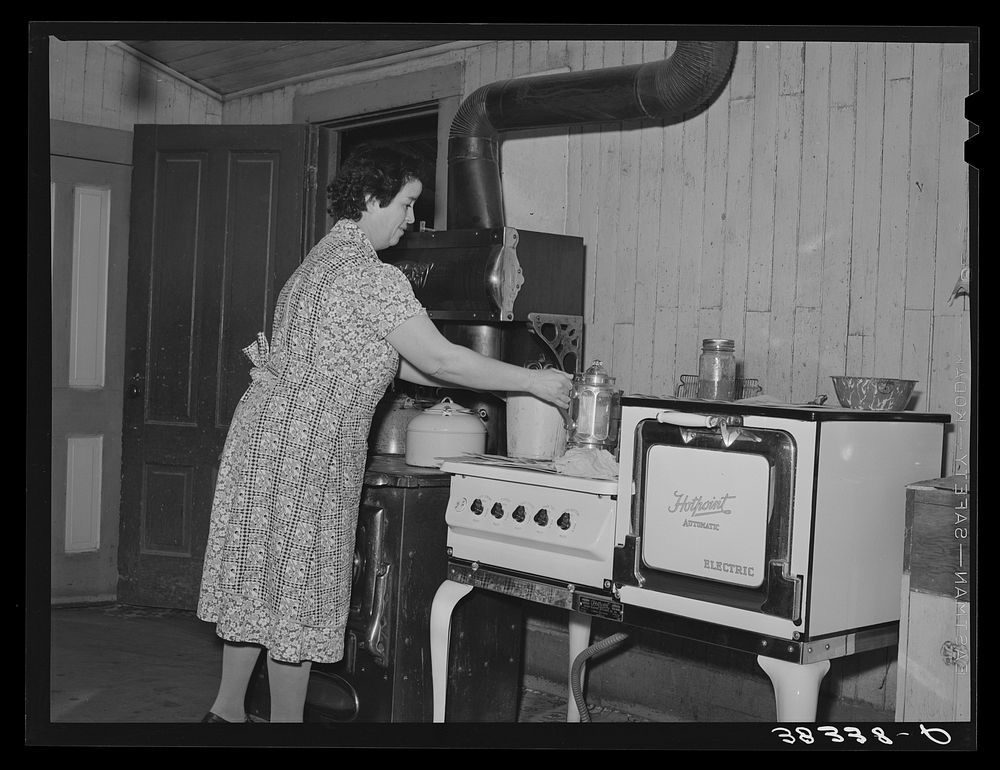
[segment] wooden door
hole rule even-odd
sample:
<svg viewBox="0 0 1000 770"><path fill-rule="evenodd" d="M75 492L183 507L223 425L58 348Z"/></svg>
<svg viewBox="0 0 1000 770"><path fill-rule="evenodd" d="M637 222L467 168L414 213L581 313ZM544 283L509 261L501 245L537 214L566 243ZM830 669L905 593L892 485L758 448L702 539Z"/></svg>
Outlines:
<svg viewBox="0 0 1000 770"><path fill-rule="evenodd" d="M249 363L240 351L262 330L270 335L271 317L278 291L315 240L322 196L317 193L318 128L304 126L137 126L135 130L131 252L128 280L120 549L118 598L128 604L193 609L196 605L218 460L233 410L249 382Z"/></svg>
<svg viewBox="0 0 1000 770"><path fill-rule="evenodd" d="M51 545L50 600L54 603L114 600L117 591L118 509L120 495L122 394L125 304L125 275L128 255L129 207L131 176L131 133L54 121L50 127L51 148L50 163L52 220L51 477Z"/></svg>

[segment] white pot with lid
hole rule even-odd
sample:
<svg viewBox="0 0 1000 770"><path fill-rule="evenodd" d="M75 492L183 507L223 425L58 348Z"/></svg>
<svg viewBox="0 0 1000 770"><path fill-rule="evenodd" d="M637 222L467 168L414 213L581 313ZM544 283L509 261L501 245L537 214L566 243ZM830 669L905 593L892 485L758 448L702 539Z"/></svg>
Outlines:
<svg viewBox="0 0 1000 770"><path fill-rule="evenodd" d="M442 457L455 457L467 452L481 454L485 452L487 435L483 414L464 408L446 396L441 402L427 409L409 421L406 432L406 464L423 467L440 467Z"/></svg>

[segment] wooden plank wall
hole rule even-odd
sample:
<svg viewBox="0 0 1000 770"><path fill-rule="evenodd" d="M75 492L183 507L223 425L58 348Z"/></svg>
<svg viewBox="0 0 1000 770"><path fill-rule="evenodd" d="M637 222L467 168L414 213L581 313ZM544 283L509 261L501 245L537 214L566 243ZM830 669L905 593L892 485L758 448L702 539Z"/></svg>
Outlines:
<svg viewBox="0 0 1000 770"><path fill-rule="evenodd" d="M670 394L683 374L695 373L701 338L720 335L735 338L743 376L759 379L768 395L798 403L825 394L835 402L830 376L845 373L918 379L916 410L950 413L956 425L948 434L946 472L961 472L968 461L968 416L962 408L971 357L968 298L948 299L968 260L968 172L963 159L963 141L969 136L962 103L969 90L969 49L963 44L763 41L740 43L732 79L720 98L703 114L676 126L648 120L569 129L564 233L582 236L587 246L585 356L605 360L626 392ZM496 41L448 55L465 58L465 96L488 82L566 67L575 71L656 60L673 53L671 41ZM226 103L224 122L280 122L287 119L296 90L330 88L339 82L334 78ZM517 208L527 211L555 203L541 200ZM389 73L352 73L352 82ZM441 64L432 58L417 67Z"/></svg>
<svg viewBox="0 0 1000 770"><path fill-rule="evenodd" d="M651 120L570 130L565 232L583 237L587 246L586 357L605 360L626 392L670 393L682 374L695 372L701 338L722 335L736 339L744 376L758 378L771 396L799 403L825 393L834 401L830 376L845 373L918 379L916 410L948 412L959 422L955 380L964 373L966 384L970 357L968 299L948 300L968 258L968 172L961 153L968 134L962 103L968 92L968 51L964 44L741 42L733 76L721 98L699 117L671 127ZM533 41L492 43L466 52L466 95L483 83L564 65L584 70L659 59L673 51L666 41ZM950 473L968 450L968 430L950 433L947 469Z"/></svg>
<svg viewBox="0 0 1000 770"><path fill-rule="evenodd" d="M559 205L566 212L564 232L583 237L587 248L585 356L605 360L625 392L671 393L682 374L695 372L701 338L714 335L735 338L743 376L758 378L769 395L795 403L833 392L829 376L844 373L918 379L916 410L951 413L955 426L948 436L947 473L964 472L968 462L969 418L964 406L970 382L969 299L949 300L969 256L968 176L962 145L968 134L963 101L969 90L969 51L965 44L765 41L740 43L733 78L718 100L703 114L675 126L647 120L569 129L565 201L528 201L521 211ZM673 52L671 41L497 41L412 62L320 79L219 103L112 46L94 42L51 42L51 117L119 128L141 122L290 123L294 96L464 60L466 95L488 82L562 68L586 70L659 59ZM530 195L530 179L516 185Z"/></svg>
<svg viewBox="0 0 1000 770"><path fill-rule="evenodd" d="M958 424L963 416L955 379L967 381L970 356L968 299L948 300L968 258L968 172L963 159L963 142L969 135L962 102L968 91L968 48L954 43L741 42L732 79L721 97L703 114L676 126L647 121L570 130L565 232L583 237L587 246L586 357L605 360L626 392L670 393L682 374L695 372L701 338L720 335L736 339L743 376L759 378L769 395L800 403L823 393L835 402L830 376L844 373L917 379L916 410L950 413ZM561 66L585 70L653 60L672 54L673 43L657 41L498 42L467 51L466 95L483 83ZM949 433L948 473L968 455L968 428Z"/></svg>
<svg viewBox="0 0 1000 770"><path fill-rule="evenodd" d="M118 46L98 41L63 41L49 37L49 94L50 118L60 120L131 131L136 123L181 124L220 124L222 120L222 102L140 59Z"/></svg>
<svg viewBox="0 0 1000 770"><path fill-rule="evenodd" d="M969 259L968 172L962 146L968 134L963 101L969 90L969 49L957 43L741 42L731 83L707 112L676 126L649 121L568 129L564 201L551 201L552 181L534 187L525 179L510 187L539 198L515 207L524 213L556 206L566 213L563 232L583 237L587 250L585 326L586 356L606 361L626 392L670 393L682 374L695 372L700 339L723 335L736 338L744 376L759 378L770 395L801 402L824 392L834 399L828 376L843 373L910 377L919 380L917 410L951 413L956 429L949 434L946 473L963 473L968 469L970 360L969 299L950 296ZM502 41L374 70L324 78L220 103L119 49L99 42L50 42L50 110L55 119L130 130L135 123L290 124L295 96L462 61L465 65L464 96L486 82L558 69L586 70L663 58L675 48L671 41ZM886 706L896 670L891 651L837 660L828 685L835 697ZM514 174L533 167L522 160Z"/></svg>

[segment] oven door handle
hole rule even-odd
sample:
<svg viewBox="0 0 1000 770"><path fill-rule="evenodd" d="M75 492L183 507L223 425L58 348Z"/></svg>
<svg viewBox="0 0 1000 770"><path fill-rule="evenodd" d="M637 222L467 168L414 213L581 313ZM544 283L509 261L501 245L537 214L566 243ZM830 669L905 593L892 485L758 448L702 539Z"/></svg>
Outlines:
<svg viewBox="0 0 1000 770"><path fill-rule="evenodd" d="M715 429L722 425L735 426L742 426L742 417L738 415L722 415L700 414L667 410L658 413L656 417L657 422L682 427Z"/></svg>
<svg viewBox="0 0 1000 770"><path fill-rule="evenodd" d="M384 628L387 598L388 576L390 569L390 564L383 564L377 573L375 585L373 606L363 645L375 658L377 663L384 667L388 665L386 645L384 635Z"/></svg>

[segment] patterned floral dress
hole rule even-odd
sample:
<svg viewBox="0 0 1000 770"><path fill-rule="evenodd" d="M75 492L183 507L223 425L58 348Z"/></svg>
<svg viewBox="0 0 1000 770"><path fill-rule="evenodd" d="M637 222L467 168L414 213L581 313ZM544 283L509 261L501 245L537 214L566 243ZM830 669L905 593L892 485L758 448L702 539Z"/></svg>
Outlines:
<svg viewBox="0 0 1000 770"><path fill-rule="evenodd" d="M342 220L313 249L284 285L276 304L271 345L263 334L244 351L252 361L252 382L236 408L220 461L197 614L203 620L216 623L217 635L229 641L261 644L276 661L336 662L342 658L351 591L355 535L372 413L398 368L398 355L385 336L406 319L424 311L400 269L381 262L367 237L354 221Z"/></svg>

